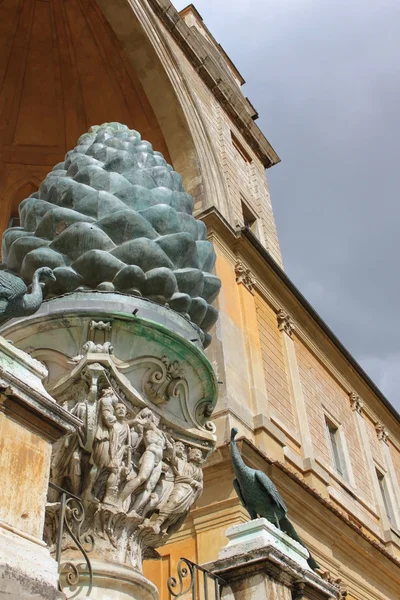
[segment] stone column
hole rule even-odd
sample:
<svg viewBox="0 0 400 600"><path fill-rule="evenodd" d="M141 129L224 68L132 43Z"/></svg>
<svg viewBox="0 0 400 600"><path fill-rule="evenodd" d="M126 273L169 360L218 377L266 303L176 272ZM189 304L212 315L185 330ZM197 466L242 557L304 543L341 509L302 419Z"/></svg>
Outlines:
<svg viewBox="0 0 400 600"><path fill-rule="evenodd" d="M308 553L306 549L265 519L256 519L249 522L231 527L226 532L229 542L221 551L218 560L203 566L227 582L222 593L222 600L257 600L264 598L271 600L331 600L340 598L340 592L336 586L324 580L309 568L307 562Z"/></svg>
<svg viewBox="0 0 400 600"><path fill-rule="evenodd" d="M58 590L58 571L56 563L42 539L52 444L67 432L72 432L82 422L56 403L43 387L42 381L48 374L44 366L0 337L0 468L1 474L0 497L0 598L36 600L43 598L49 600L65 597Z"/></svg>

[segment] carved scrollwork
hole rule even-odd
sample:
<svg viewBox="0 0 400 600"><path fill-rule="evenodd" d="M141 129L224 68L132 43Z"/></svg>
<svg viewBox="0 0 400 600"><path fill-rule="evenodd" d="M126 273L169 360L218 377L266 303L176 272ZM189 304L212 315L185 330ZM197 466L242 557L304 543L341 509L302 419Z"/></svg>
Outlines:
<svg viewBox="0 0 400 600"><path fill-rule="evenodd" d="M82 350L84 354L91 353L98 353L113 354L113 347L109 341L108 343L108 341L103 344L96 344L92 341L88 341L83 345Z"/></svg>
<svg viewBox="0 0 400 600"><path fill-rule="evenodd" d="M178 393L178 385L188 386L184 380L184 370L177 360L170 360L165 354L155 365L154 369L150 374L146 373L146 380L143 384L143 388L153 403L157 405L161 405L167 403L172 397L176 397Z"/></svg>
<svg viewBox="0 0 400 600"><path fill-rule="evenodd" d="M289 314L284 310L280 309L277 314L277 321L279 330L285 332L291 338L295 330L295 326L294 322Z"/></svg>
<svg viewBox="0 0 400 600"><path fill-rule="evenodd" d="M356 412L362 415L364 404L363 400L359 397L359 395L354 392L351 392L349 398L350 396L350 399L351 409Z"/></svg>
<svg viewBox="0 0 400 600"><path fill-rule="evenodd" d="M381 422L377 422L375 425L375 429L379 440L384 442L387 443L389 438L389 433L387 429Z"/></svg>
<svg viewBox="0 0 400 600"><path fill-rule="evenodd" d="M236 282L242 284L253 294L253 289L256 281L252 274L250 269L244 265L242 261L238 260L235 266Z"/></svg>
<svg viewBox="0 0 400 600"><path fill-rule="evenodd" d="M211 433L215 433L216 429L215 425L213 421L209 420L211 416L214 409L214 405L210 402L206 400L203 400L196 406L195 413L196 422L202 427Z"/></svg>

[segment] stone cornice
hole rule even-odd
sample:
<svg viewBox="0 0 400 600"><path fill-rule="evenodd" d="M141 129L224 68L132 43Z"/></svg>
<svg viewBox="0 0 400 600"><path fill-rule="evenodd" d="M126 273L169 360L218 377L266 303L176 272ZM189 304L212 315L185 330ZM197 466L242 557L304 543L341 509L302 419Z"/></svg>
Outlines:
<svg viewBox="0 0 400 600"><path fill-rule="evenodd" d="M199 42L196 37L169 0L148 0L149 4L175 40L201 78L233 121L253 150L261 160L264 166L268 168L280 162L280 158L255 123L253 119L258 116L251 104L242 94L239 87L233 87L226 77L222 69Z"/></svg>

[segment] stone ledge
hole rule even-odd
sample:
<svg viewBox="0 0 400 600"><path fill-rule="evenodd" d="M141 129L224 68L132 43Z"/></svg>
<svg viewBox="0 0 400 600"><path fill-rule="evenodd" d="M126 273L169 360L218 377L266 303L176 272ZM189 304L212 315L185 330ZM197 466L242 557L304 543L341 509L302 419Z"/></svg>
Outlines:
<svg viewBox="0 0 400 600"><path fill-rule="evenodd" d="M38 432L53 441L68 432L72 432L81 425L81 421L58 404L48 393L43 386L42 380L47 374L46 367L26 353L13 346L0 336L0 411L11 416L17 421L25 423L29 428ZM46 430L42 427L46 423Z"/></svg>
<svg viewBox="0 0 400 600"><path fill-rule="evenodd" d="M284 433L268 418L264 414L259 414L254 417L253 421L254 427L255 432L260 429L264 430L283 446L287 445L286 444L286 437Z"/></svg>

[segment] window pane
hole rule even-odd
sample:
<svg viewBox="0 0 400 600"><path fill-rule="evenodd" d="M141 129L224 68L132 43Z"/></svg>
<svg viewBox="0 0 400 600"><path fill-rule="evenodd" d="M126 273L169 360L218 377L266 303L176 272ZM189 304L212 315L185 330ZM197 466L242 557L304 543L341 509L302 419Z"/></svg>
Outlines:
<svg viewBox="0 0 400 600"><path fill-rule="evenodd" d="M334 465L338 473L343 476L344 472L341 461L339 446L338 439L338 430L334 426L327 422L326 423L329 434Z"/></svg>

